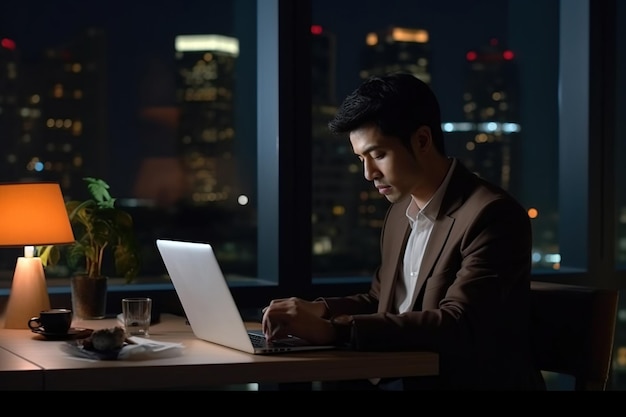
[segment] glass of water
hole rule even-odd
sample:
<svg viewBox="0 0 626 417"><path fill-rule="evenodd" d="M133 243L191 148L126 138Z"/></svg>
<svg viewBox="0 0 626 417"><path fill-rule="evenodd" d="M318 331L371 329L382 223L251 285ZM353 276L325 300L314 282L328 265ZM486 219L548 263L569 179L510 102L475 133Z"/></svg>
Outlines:
<svg viewBox="0 0 626 417"><path fill-rule="evenodd" d="M122 298L122 314L124 327L128 336L133 336L148 337L151 318L152 299L147 297Z"/></svg>

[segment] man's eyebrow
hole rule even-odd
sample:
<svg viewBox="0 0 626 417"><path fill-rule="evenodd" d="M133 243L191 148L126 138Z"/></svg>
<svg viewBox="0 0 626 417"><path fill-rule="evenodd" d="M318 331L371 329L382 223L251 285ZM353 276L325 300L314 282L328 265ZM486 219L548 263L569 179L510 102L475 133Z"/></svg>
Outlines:
<svg viewBox="0 0 626 417"><path fill-rule="evenodd" d="M377 144L373 144L363 149L361 154L363 155L380 149L382 146Z"/></svg>

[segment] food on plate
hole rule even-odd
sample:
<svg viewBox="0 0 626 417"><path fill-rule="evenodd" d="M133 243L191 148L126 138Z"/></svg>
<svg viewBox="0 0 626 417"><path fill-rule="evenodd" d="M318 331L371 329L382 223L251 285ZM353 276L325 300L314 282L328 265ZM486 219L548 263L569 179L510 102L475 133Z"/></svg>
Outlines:
<svg viewBox="0 0 626 417"><path fill-rule="evenodd" d="M96 330L84 341L83 346L86 347L90 347L94 350L99 351L110 351L122 348L126 339L126 335L125 330L121 327L117 326L115 327Z"/></svg>

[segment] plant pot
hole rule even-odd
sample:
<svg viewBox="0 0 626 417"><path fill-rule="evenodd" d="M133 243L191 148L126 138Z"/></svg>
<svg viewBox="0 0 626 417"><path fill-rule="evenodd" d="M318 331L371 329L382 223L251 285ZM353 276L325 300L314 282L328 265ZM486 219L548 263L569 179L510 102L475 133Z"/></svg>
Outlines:
<svg viewBox="0 0 626 417"><path fill-rule="evenodd" d="M95 319L103 319L106 315L107 293L107 277L100 277L94 278L86 276L73 276L71 279L71 288L72 308L75 317L88 320Z"/></svg>

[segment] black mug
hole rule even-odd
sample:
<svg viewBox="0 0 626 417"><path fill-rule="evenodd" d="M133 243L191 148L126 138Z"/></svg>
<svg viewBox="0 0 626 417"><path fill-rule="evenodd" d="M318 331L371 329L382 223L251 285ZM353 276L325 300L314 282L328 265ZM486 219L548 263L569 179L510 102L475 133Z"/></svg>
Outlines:
<svg viewBox="0 0 626 417"><path fill-rule="evenodd" d="M73 310L60 308L41 311L39 317L33 317L27 322L30 329L50 334L66 334L70 329L73 316L72 311Z"/></svg>

